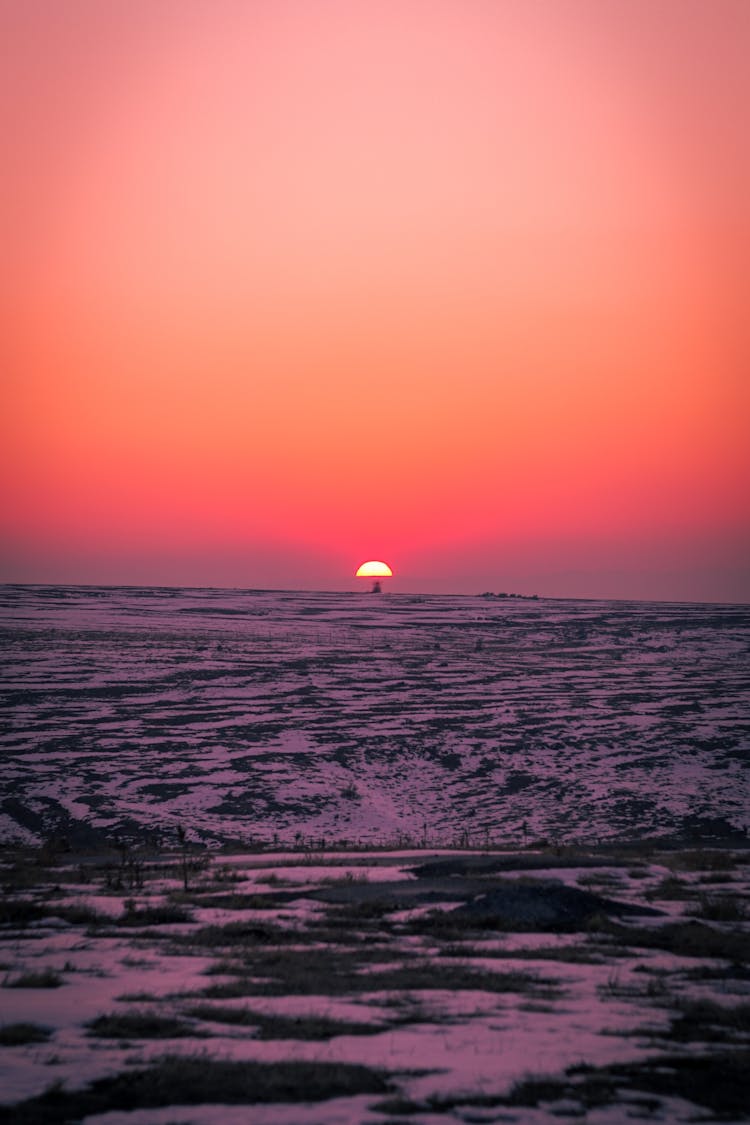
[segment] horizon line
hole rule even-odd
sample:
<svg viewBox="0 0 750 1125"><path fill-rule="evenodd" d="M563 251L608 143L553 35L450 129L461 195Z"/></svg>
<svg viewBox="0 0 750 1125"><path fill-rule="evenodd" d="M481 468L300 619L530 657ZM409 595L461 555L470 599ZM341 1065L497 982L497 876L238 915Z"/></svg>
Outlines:
<svg viewBox="0 0 750 1125"><path fill-rule="evenodd" d="M614 602L631 604L664 605L733 606L740 608L750 608L750 602L688 599L668 599L583 595L553 595L538 593L529 594L486 590L475 593L400 590L380 593L378 597L467 598L477 598L489 596L498 600L550 601L565 602ZM252 593L269 593L335 595L345 595L360 594L372 596L372 590L350 589L324 590L295 587L273 587L202 585L173 585L158 583L29 582L5 580L0 582L0 588L12 587L123 590L195 590Z"/></svg>

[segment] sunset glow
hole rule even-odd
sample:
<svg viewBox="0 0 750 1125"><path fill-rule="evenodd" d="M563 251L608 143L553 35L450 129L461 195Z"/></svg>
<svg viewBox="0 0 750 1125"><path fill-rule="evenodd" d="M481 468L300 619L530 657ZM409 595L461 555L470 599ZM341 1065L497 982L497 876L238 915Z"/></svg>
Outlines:
<svg viewBox="0 0 750 1125"><path fill-rule="evenodd" d="M400 588L464 591L515 589L565 595L750 600L746 269L750 172L747 138L749 5L742 0L500 3L412 0L181 3L68 1L2 5L0 73L6 107L2 192L4 401L1 441L3 580L343 588L364 542L398 561Z"/></svg>

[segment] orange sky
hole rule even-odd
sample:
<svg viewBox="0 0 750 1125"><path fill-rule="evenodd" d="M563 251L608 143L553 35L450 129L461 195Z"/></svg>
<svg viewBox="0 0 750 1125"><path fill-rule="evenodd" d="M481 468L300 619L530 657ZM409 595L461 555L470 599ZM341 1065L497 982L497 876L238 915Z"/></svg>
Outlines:
<svg viewBox="0 0 750 1125"><path fill-rule="evenodd" d="M747 128L750 5L743 0L218 0L65 0L0 0L0 78L5 170L0 180L3 269L0 293L4 383L2 580L348 588L355 566L371 556L392 563L394 589L517 590L555 594L750 600L747 335L750 168Z"/></svg>

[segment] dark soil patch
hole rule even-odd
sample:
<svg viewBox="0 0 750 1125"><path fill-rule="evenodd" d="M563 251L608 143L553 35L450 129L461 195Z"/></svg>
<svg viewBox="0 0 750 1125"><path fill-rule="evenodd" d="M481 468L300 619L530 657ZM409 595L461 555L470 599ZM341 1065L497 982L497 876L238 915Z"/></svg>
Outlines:
<svg viewBox="0 0 750 1125"><path fill-rule="evenodd" d="M630 1064L619 1064L599 1069L586 1067L574 1068L568 1072L575 1084L566 1092L579 1097L587 1106L616 1103L619 1099L618 1090L625 1086L632 1090L665 1097L680 1097L719 1114L727 1116L745 1115L750 1104L750 1053L747 1049L704 1056L657 1057Z"/></svg>
<svg viewBox="0 0 750 1125"><path fill-rule="evenodd" d="M709 982L718 981L722 982L724 991L747 991L740 982L750 981L750 966L737 964L725 967L715 967L703 965L685 970L684 975L685 979L691 981Z"/></svg>
<svg viewBox="0 0 750 1125"><path fill-rule="evenodd" d="M226 999L247 996L318 995L342 995L355 993L407 990L422 991L435 989L461 991L514 992L522 993L555 987L555 983L523 972L495 972L476 969L462 965L441 964L439 974L433 963L416 959L394 968L391 963L394 955L387 950L377 951L377 957L364 959L351 951L307 950L269 951L266 957L256 957L246 963L231 982L209 986L200 994L209 999ZM378 968L378 962L386 962L386 968Z"/></svg>
<svg viewBox="0 0 750 1125"><path fill-rule="evenodd" d="M569 932L585 928L591 919L598 916L657 915L661 913L653 908L614 901L585 890L569 887L555 880L499 880L482 876L473 878L457 875L452 877L424 878L420 880L324 887L310 893L310 898L340 906L352 921L384 913L433 904L460 903L442 923L446 928L466 926L499 930ZM415 920L409 928L419 933L421 920Z"/></svg>
<svg viewBox="0 0 750 1125"><path fill-rule="evenodd" d="M508 1095L467 1095L455 1097L436 1097L426 1100L429 1108L441 1112L460 1107L534 1107L563 1100L576 1104L565 1116L583 1118L588 1110L621 1104L624 1116L630 1117L635 1106L642 1106L650 1117L659 1109L659 1098L680 1097L721 1117L744 1120L750 1100L750 1052L745 1049L708 1056L660 1056L632 1063L618 1064L597 1068L585 1065L570 1068L563 1077L532 1077L515 1084ZM628 1095L627 1102L622 1099L626 1090Z"/></svg>
<svg viewBox="0 0 750 1125"><path fill-rule="evenodd" d="M424 1112L424 1105L413 1101L400 1095L396 1095L375 1104L370 1107L372 1111L384 1114L390 1116L398 1116L407 1117L415 1114Z"/></svg>
<svg viewBox="0 0 750 1125"><path fill-rule="evenodd" d="M684 1001L680 1006L680 1015L673 1020L668 1036L682 1042L730 1042L740 1037L744 1039L750 1034L750 1003L747 1002L729 1006L722 1005L708 1000Z"/></svg>
<svg viewBox="0 0 750 1125"><path fill-rule="evenodd" d="M365 1035L376 1034L385 1029L382 1025L372 1023L341 1021L321 1016L311 1015L295 1017L256 1012L247 1008L217 1007L208 1004L189 1008L186 1013L192 1018L237 1026L247 1026L256 1028L256 1039L328 1040L339 1035Z"/></svg>
<svg viewBox="0 0 750 1125"><path fill-rule="evenodd" d="M212 949L237 946L242 947L251 947L271 944L275 945L300 941L300 934L292 930L286 930L271 923L251 921L237 921L219 925L211 925L203 927L188 934L178 935L174 940L180 945L200 946Z"/></svg>
<svg viewBox="0 0 750 1125"><path fill-rule="evenodd" d="M649 902L655 899L665 901L685 901L695 898L696 893L695 888L691 883L674 876L667 876L645 893Z"/></svg>
<svg viewBox="0 0 750 1125"><path fill-rule="evenodd" d="M0 925L15 926L25 926L49 917L53 912L51 906L44 906L25 899L0 898Z"/></svg>
<svg viewBox="0 0 750 1125"><path fill-rule="evenodd" d="M744 921L748 916L748 910L746 904L738 896L722 895L714 897L702 897L697 905L687 910L691 916L705 920L724 922L731 922Z"/></svg>
<svg viewBox="0 0 750 1125"><path fill-rule="evenodd" d="M0 1046L17 1046L26 1044L46 1042L52 1034L50 1029L36 1024L25 1022L19 1022L0 1026Z"/></svg>
<svg viewBox="0 0 750 1125"><path fill-rule="evenodd" d="M100 926L108 923L112 920L106 915L101 913L90 907L80 904L71 904L71 905L54 908L54 915L73 925Z"/></svg>
<svg viewBox="0 0 750 1125"><path fill-rule="evenodd" d="M125 912L116 921L117 926L136 927L156 925L186 923L192 921L192 916L184 907L168 904L164 904Z"/></svg>
<svg viewBox="0 0 750 1125"><path fill-rule="evenodd" d="M90 1037L123 1039L140 1038L144 1039L185 1037L199 1035L189 1023L173 1017L168 1017L149 1012L127 1012L101 1015L87 1024L87 1033Z"/></svg>
<svg viewBox="0 0 750 1125"><path fill-rule="evenodd" d="M100 1078L82 1091L67 1091L57 1087L13 1107L0 1107L0 1121L9 1125L72 1125L87 1116L115 1110L129 1110L173 1105L221 1104L250 1105L259 1103L317 1101L360 1094L385 1094L391 1091L387 1077L380 1072L359 1065L340 1063L296 1062L271 1063L214 1061L198 1057L166 1057L145 1069L126 1071L113 1077Z"/></svg>
<svg viewBox="0 0 750 1125"><path fill-rule="evenodd" d="M606 962L605 957L587 948L578 946L544 946L528 948L506 949L475 949L470 944L462 942L443 946L437 954L442 957L469 958L474 957L488 959L559 962L574 964L602 964Z"/></svg>
<svg viewBox="0 0 750 1125"><path fill-rule="evenodd" d="M197 895L191 900L194 904L204 908L211 908L231 910L262 909L272 909L281 904L279 897L268 893L230 893L219 894L211 893ZM289 896L285 895L284 900L289 901Z"/></svg>
<svg viewBox="0 0 750 1125"><path fill-rule="evenodd" d="M658 928L632 927L608 923L605 929L626 946L661 949L680 956L721 958L740 963L750 961L750 944L746 934L739 931L720 931L697 921L669 923Z"/></svg>
<svg viewBox="0 0 750 1125"><path fill-rule="evenodd" d="M476 881L435 879L419 881L411 880L371 883L354 881L325 885L307 893L306 898L349 909L366 904L375 904L379 911L410 909L425 904L453 901L457 902L477 894L478 886Z"/></svg>
<svg viewBox="0 0 750 1125"><path fill-rule="evenodd" d="M736 867L738 863L747 862L747 856L735 853L730 850L718 848L701 848L691 850L675 852L669 859L669 865L673 870L726 872Z"/></svg>
<svg viewBox="0 0 750 1125"><path fill-rule="evenodd" d="M411 872L420 879L429 879L462 876L483 876L499 873L534 870L546 870L562 867L567 868L574 867L588 868L626 866L632 861L629 857L623 857L618 861L610 857L599 857L588 855L576 855L566 852L564 856L547 854L485 855L475 855L448 857L430 861L410 868Z"/></svg>
<svg viewBox="0 0 750 1125"><path fill-rule="evenodd" d="M586 928L592 919L611 914L659 914L650 907L636 907L604 898L594 893L551 880L505 881L449 912L449 920L465 922L482 928L526 932L575 932Z"/></svg>

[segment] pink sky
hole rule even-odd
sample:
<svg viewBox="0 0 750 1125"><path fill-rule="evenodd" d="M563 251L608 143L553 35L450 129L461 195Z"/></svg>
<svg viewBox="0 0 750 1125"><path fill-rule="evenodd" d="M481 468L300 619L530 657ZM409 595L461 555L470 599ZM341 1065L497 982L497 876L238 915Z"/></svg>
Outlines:
<svg viewBox="0 0 750 1125"><path fill-rule="evenodd" d="M5 169L0 184L3 261L1 301L5 409L2 438L2 580L347 588L364 558L384 558L395 570L392 589L537 591L556 595L750 600L747 348L749 5L742 0L502 0L190 2L0 1L0 59Z"/></svg>

